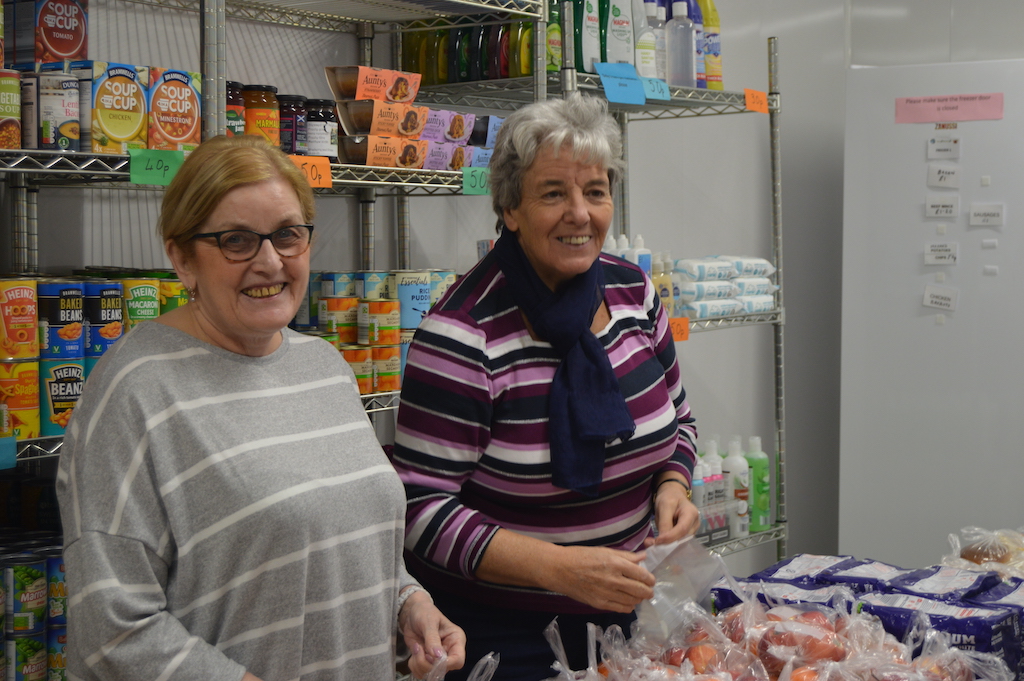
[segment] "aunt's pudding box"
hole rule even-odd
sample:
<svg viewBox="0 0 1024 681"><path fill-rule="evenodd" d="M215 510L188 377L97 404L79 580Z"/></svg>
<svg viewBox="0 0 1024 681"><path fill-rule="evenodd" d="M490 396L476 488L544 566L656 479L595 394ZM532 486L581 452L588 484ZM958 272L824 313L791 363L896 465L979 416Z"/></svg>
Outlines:
<svg viewBox="0 0 1024 681"><path fill-rule="evenodd" d="M23 0L4 4L4 63L9 65L24 62L59 62L65 60L82 60L87 58L88 46L88 0Z"/></svg>
<svg viewBox="0 0 1024 681"><path fill-rule="evenodd" d="M201 74L175 69L150 67L150 85L147 90L148 126L148 147L152 149L192 151L201 143Z"/></svg>

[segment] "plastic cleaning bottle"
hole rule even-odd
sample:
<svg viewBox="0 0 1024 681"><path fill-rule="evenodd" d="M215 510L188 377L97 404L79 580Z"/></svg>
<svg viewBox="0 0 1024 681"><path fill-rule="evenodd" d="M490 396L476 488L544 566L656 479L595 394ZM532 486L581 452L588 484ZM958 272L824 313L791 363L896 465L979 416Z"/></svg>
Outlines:
<svg viewBox="0 0 1024 681"><path fill-rule="evenodd" d="M601 0L602 5L607 5L606 12L602 15L603 23L604 46L602 54L604 55L603 61L611 63L634 63L634 33L632 15L632 0Z"/></svg>
<svg viewBox="0 0 1024 681"><path fill-rule="evenodd" d="M706 510L706 491L704 481L704 468L699 458L696 463L692 472L692 496L691 500L700 513L701 519L701 523L696 534L705 534L708 530L708 522Z"/></svg>
<svg viewBox="0 0 1024 681"><path fill-rule="evenodd" d="M626 260L638 265L649 277L652 276L652 266L651 251L644 247L644 242L641 234L637 234L634 238L632 247L627 250L624 256Z"/></svg>
<svg viewBox="0 0 1024 681"><path fill-rule="evenodd" d="M656 77L662 80L666 80L666 38L665 27L666 7L656 2L644 2L648 25L655 35L655 55Z"/></svg>
<svg viewBox="0 0 1024 681"><path fill-rule="evenodd" d="M696 88L703 89L707 88L704 54L703 16L698 0L687 0L688 8L688 16L694 24L695 32L695 72Z"/></svg>
<svg viewBox="0 0 1024 681"><path fill-rule="evenodd" d="M704 51L707 88L713 90L724 90L721 45L721 26L718 12L714 0L698 0L702 11L704 22L704 36L705 40Z"/></svg>
<svg viewBox="0 0 1024 681"><path fill-rule="evenodd" d="M613 254L619 257L625 258L625 254L629 249L628 239L625 234L620 234L616 240L616 248Z"/></svg>
<svg viewBox="0 0 1024 681"><path fill-rule="evenodd" d="M672 292L672 284L670 275L665 270L665 264L663 260L659 259L654 261L652 265L653 277L653 282L661 302L662 307L666 310L666 314L670 316L673 309L674 303Z"/></svg>
<svg viewBox="0 0 1024 681"><path fill-rule="evenodd" d="M729 444L728 456L723 460L723 474L727 479L727 497L732 505L732 513L730 517L730 528L732 539L749 536L749 515L748 511L749 503L750 472L749 464L742 451L742 444L734 441Z"/></svg>
<svg viewBox="0 0 1024 681"><path fill-rule="evenodd" d="M710 486L707 494L711 497L709 514L713 518L712 525L715 530L728 529L728 519L725 504L725 481L722 471L722 458L718 453L717 442L709 442L704 460L710 471ZM717 540L722 537L712 537ZM706 479L705 485L709 484Z"/></svg>
<svg viewBox="0 0 1024 681"><path fill-rule="evenodd" d="M687 16L687 4L685 0L676 0L672 6L673 17L666 25L666 67L667 83L672 86L687 87L692 88L696 86L696 74L694 60L696 48L696 35L693 23Z"/></svg>
<svg viewBox="0 0 1024 681"><path fill-rule="evenodd" d="M461 83L469 80L469 60L471 31L470 27L457 27L449 29L447 83Z"/></svg>
<svg viewBox="0 0 1024 681"><path fill-rule="evenodd" d="M600 16L597 0L574 0L574 7L575 17L574 30L575 58L577 71L592 73L597 73L594 64L601 61Z"/></svg>
<svg viewBox="0 0 1024 681"><path fill-rule="evenodd" d="M546 31L546 45L545 68L547 72L558 72L562 66L562 45L561 4L560 0L548 0L548 21Z"/></svg>
<svg viewBox="0 0 1024 681"><path fill-rule="evenodd" d="M648 78L657 78L657 68L656 37L652 28L648 25L644 0L632 0L633 6L634 46L634 63L638 76Z"/></svg>
<svg viewBox="0 0 1024 681"><path fill-rule="evenodd" d="M500 24L492 27L489 35L487 48L488 56L488 66L487 73L488 79L501 79L509 77L509 24Z"/></svg>
<svg viewBox="0 0 1024 681"><path fill-rule="evenodd" d="M509 44L509 78L526 77L532 75L532 58L533 52L532 21L520 21L513 23L510 33Z"/></svg>
<svg viewBox="0 0 1024 681"><path fill-rule="evenodd" d="M761 438L753 435L749 440L748 452L745 457L750 467L749 516L749 532L760 532L770 529L771 525L771 490L769 457L761 448Z"/></svg>

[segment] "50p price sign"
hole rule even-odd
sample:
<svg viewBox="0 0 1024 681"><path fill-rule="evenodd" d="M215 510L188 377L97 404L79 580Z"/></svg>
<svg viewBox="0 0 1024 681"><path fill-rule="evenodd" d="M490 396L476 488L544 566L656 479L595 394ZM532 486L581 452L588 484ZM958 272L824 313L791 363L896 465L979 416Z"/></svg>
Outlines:
<svg viewBox="0 0 1024 681"><path fill-rule="evenodd" d="M462 193L465 195L487 195L490 193L489 188L489 169L480 167L462 167L463 181Z"/></svg>
<svg viewBox="0 0 1024 681"><path fill-rule="evenodd" d="M168 150L130 149L128 151L130 159L129 170L129 182L136 184L159 185L168 185L173 178L184 161L184 152Z"/></svg>
<svg viewBox="0 0 1024 681"><path fill-rule="evenodd" d="M312 188L331 188L333 185L330 163L327 157L309 156L293 156L288 156L292 161L303 173Z"/></svg>

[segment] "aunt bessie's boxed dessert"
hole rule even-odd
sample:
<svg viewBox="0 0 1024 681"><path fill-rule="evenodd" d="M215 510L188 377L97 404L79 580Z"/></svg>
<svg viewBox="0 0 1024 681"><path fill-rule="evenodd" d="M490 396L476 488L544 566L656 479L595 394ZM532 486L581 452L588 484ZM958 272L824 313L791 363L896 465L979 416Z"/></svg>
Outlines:
<svg viewBox="0 0 1024 681"><path fill-rule="evenodd" d="M421 78L421 74L361 66L342 66L338 67L325 67L326 78L336 101L372 99L398 103L408 103L414 101L419 89Z"/></svg>

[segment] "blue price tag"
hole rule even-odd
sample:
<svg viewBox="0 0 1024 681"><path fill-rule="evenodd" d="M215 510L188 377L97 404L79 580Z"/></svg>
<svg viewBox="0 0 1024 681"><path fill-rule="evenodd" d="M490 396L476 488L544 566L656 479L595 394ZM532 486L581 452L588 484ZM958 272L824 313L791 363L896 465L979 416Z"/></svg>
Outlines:
<svg viewBox="0 0 1024 681"><path fill-rule="evenodd" d="M17 453L16 440L14 436L0 439L0 470L6 469L15 468L17 464Z"/></svg>
<svg viewBox="0 0 1024 681"><path fill-rule="evenodd" d="M610 102L625 104L642 105L646 102L644 87L632 64L599 62L594 64L601 79L606 99Z"/></svg>
<svg viewBox="0 0 1024 681"><path fill-rule="evenodd" d="M647 99L666 100L670 100L671 96L667 83L662 80L654 78L641 78Z"/></svg>

